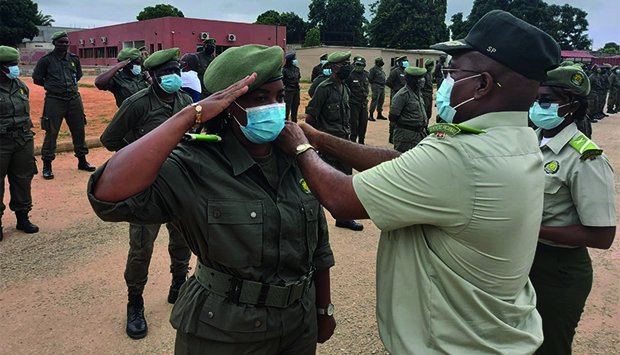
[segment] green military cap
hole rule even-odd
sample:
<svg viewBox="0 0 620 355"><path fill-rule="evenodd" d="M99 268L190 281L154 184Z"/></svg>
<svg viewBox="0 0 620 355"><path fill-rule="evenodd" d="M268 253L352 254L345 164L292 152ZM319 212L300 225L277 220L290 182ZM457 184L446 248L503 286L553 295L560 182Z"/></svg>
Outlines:
<svg viewBox="0 0 620 355"><path fill-rule="evenodd" d="M375 59L375 63L379 63L384 62L383 58L381 57L376 57Z"/></svg>
<svg viewBox="0 0 620 355"><path fill-rule="evenodd" d="M328 53L325 53L320 56L320 60L327 60L328 56Z"/></svg>
<svg viewBox="0 0 620 355"><path fill-rule="evenodd" d="M407 56L405 55L401 56L400 56L396 58L396 61L400 61L407 60Z"/></svg>
<svg viewBox="0 0 620 355"><path fill-rule="evenodd" d="M217 41L213 38L206 38L203 42L203 44L207 45L211 45L215 46L216 42Z"/></svg>
<svg viewBox="0 0 620 355"><path fill-rule="evenodd" d="M147 50L146 46L143 46L137 49L140 51L146 51Z"/></svg>
<svg viewBox="0 0 620 355"><path fill-rule="evenodd" d="M408 75L413 76L422 76L427 73L427 70L425 68L421 68L413 66L410 66L405 69L405 73Z"/></svg>
<svg viewBox="0 0 620 355"><path fill-rule="evenodd" d="M612 68L611 64L607 63L605 63L601 66L604 68L608 69Z"/></svg>
<svg viewBox="0 0 620 355"><path fill-rule="evenodd" d="M284 52L281 47L277 46L268 47L263 45L256 45L252 44L227 49L213 60L205 72L203 79L204 86L208 92L213 93L220 91L249 75L255 72L257 76L253 84L249 86L249 92L267 83L282 79L282 71Z"/></svg>
<svg viewBox="0 0 620 355"><path fill-rule="evenodd" d="M132 61L141 58L141 53L139 49L135 48L123 48L119 53L117 57L118 61L123 61L127 59L129 59Z"/></svg>
<svg viewBox="0 0 620 355"><path fill-rule="evenodd" d="M358 64L365 65L366 63L366 62L365 58L360 56L355 56L353 62L354 60L354 64Z"/></svg>
<svg viewBox="0 0 620 355"><path fill-rule="evenodd" d="M0 46L0 62L4 63L5 62L11 62L15 61L19 59L19 52L15 48L7 46Z"/></svg>
<svg viewBox="0 0 620 355"><path fill-rule="evenodd" d="M179 59L180 52L179 48L171 48L157 51L152 54L145 60L143 64L146 69L151 69L161 65L170 61L178 61Z"/></svg>
<svg viewBox="0 0 620 355"><path fill-rule="evenodd" d="M427 67L434 65L435 61L434 63L434 60L430 59L426 59L424 64L426 68Z"/></svg>
<svg viewBox="0 0 620 355"><path fill-rule="evenodd" d="M564 88L573 93L580 96L585 96L589 94L590 90L590 83L588 77L580 66L572 64L572 65L561 66L548 72L547 75L547 79L541 84L545 86L552 86Z"/></svg>
<svg viewBox="0 0 620 355"><path fill-rule="evenodd" d="M351 55L351 51L341 51L337 52L334 52L328 55L327 59L329 63L338 63L346 61L350 59Z"/></svg>
<svg viewBox="0 0 620 355"><path fill-rule="evenodd" d="M453 54L464 51L476 51L504 65L512 70L530 79L542 82L546 79L547 72L557 67L561 61L560 48L556 41L546 33L538 28L504 11L498 10L493 10L484 15L471 29L465 38L436 44L431 46L431 48Z"/></svg>
<svg viewBox="0 0 620 355"><path fill-rule="evenodd" d="M572 61L564 61L560 63L560 66L571 66L576 64Z"/></svg>
<svg viewBox="0 0 620 355"><path fill-rule="evenodd" d="M617 65L613 66L611 69L612 71L617 69L620 67Z"/></svg>
<svg viewBox="0 0 620 355"><path fill-rule="evenodd" d="M57 31L59 32L54 32L51 37L52 41L54 41L60 38L64 37L68 37L68 35L66 31Z"/></svg>

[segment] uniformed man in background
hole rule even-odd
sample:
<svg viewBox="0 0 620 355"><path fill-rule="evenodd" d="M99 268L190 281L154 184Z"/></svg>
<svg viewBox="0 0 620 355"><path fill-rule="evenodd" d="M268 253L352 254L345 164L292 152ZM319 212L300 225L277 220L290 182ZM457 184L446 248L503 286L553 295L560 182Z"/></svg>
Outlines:
<svg viewBox="0 0 620 355"><path fill-rule="evenodd" d="M425 103L422 97L421 91L425 84L427 72L426 69L411 66L405 69L407 85L398 91L391 102L389 116L390 122L395 124L394 134L393 132L394 149L402 153L416 146L427 134L428 119L425 112Z"/></svg>
<svg viewBox="0 0 620 355"><path fill-rule="evenodd" d="M369 112L369 121L375 121L374 116L374 112L377 111L377 119L382 120L387 119L382 114L385 95L386 74L383 70L384 63L383 58L377 57L375 60L375 65L369 70L368 79L371 86L372 95Z"/></svg>
<svg viewBox="0 0 620 355"><path fill-rule="evenodd" d="M282 69L283 81L285 88L286 120L289 120L289 115L292 122L297 122L297 117L300 100L300 81L301 77L295 53L290 53L285 56L285 63Z"/></svg>
<svg viewBox="0 0 620 355"><path fill-rule="evenodd" d="M368 117L368 86L369 82L368 77L368 72L364 69L366 65L366 59L360 56L355 56L353 62L353 69L346 83L351 92L349 99L350 111L350 124L351 132L350 137L351 141L364 144L367 127Z"/></svg>
<svg viewBox="0 0 620 355"><path fill-rule="evenodd" d="M426 59L425 64L426 73L424 76L425 82L424 86L421 91L424 102L424 107L426 115L428 121L432 115L433 90L433 71L435 63L432 59Z"/></svg>
<svg viewBox="0 0 620 355"><path fill-rule="evenodd" d="M78 82L83 75L79 58L74 54L68 52L69 40L66 32L62 31L53 33L52 40L55 49L43 57L37 62L32 75L33 81L36 85L43 86L46 92L43 113L41 120L41 127L45 132L45 136L41 151L41 155L43 162L43 179L53 179L52 162L55 158L57 139L63 118L65 119L71 133L75 155L78 159L78 170L94 171L95 167L89 164L86 159L88 152L85 140L85 129L86 119L83 104L78 89Z"/></svg>
<svg viewBox="0 0 620 355"><path fill-rule="evenodd" d="M386 81L386 86L390 87L390 106L392 99L397 92L406 85L405 76L404 70L410 65L406 56L401 56L395 59L395 67L391 71ZM389 130L389 143L393 143L393 131L395 127L394 123L390 121Z"/></svg>
<svg viewBox="0 0 620 355"><path fill-rule="evenodd" d="M39 227L30 222L28 215L32 207L31 185L32 179L37 171L34 154L34 134L32 130L33 125L30 117L29 98L29 89L19 78L20 73L19 66L19 52L14 48L6 46L0 46L0 241L3 240L2 221L2 216L6 207L4 203L5 177L8 176L10 196L9 208L15 213L17 219L16 228L26 233L35 233L39 231Z"/></svg>
<svg viewBox="0 0 620 355"><path fill-rule="evenodd" d="M206 90L203 83L202 79L207 68L216 56L216 40L212 38L208 38L203 41L203 49L197 53L199 64L197 68L198 77L200 80L202 88L201 89L204 98L206 95Z"/></svg>
<svg viewBox="0 0 620 355"><path fill-rule="evenodd" d="M180 75L179 48L173 48L155 52L144 62L144 66L150 71L154 84L125 100L101 137L101 142L109 151L118 151L150 132L175 114L192 103L191 97L180 89L183 83ZM129 231L129 250L125 272L125 278L128 289L128 298L126 332L130 338L139 339L147 336L148 328L144 313L144 301L142 296L148 277L148 270L155 243L161 224L146 225L130 224ZM175 303L180 288L186 279L191 252L180 232L170 224L166 224L169 234L168 250L171 260L172 283L168 295L168 303Z"/></svg>
<svg viewBox="0 0 620 355"><path fill-rule="evenodd" d="M306 108L306 116L305 121L317 129L336 137L349 140L350 138L350 108L349 104L350 90L345 84L353 69L350 61L351 51L345 52L334 52L329 54L325 68L331 70L331 76L321 83L317 88ZM348 175L352 175L352 168L330 155L321 154L321 158L336 169ZM351 219L340 219L336 218L336 226L357 231L363 230L363 225Z"/></svg>
<svg viewBox="0 0 620 355"><path fill-rule="evenodd" d="M604 79L602 75L602 71L601 67L596 64L592 66L592 72L589 77L589 79L591 86L591 90L588 96L588 110L590 117L596 120L600 120L606 116L600 111L602 96L604 92Z"/></svg>
<svg viewBox="0 0 620 355"><path fill-rule="evenodd" d="M620 111L620 66L615 66L611 68L611 73L608 78L609 84L609 95L607 105L607 114L614 114Z"/></svg>
<svg viewBox="0 0 620 355"><path fill-rule="evenodd" d="M312 70L311 77L311 81L313 81L319 76L323 73L323 67L327 62L328 53L325 53L320 56L320 60L319 64L315 65Z"/></svg>
<svg viewBox="0 0 620 355"><path fill-rule="evenodd" d="M332 74L331 68L327 65L327 61L323 66L322 72L316 77L312 80L312 83L308 90L308 95L312 98L315 92L317 87L324 81L328 79Z"/></svg>
<svg viewBox="0 0 620 355"><path fill-rule="evenodd" d="M101 90L108 90L114 95L117 107L121 105L124 100L139 91L149 86L142 72L142 57L139 50L135 48L124 48L119 53L117 57L118 63L105 72L98 75L95 80L95 86Z"/></svg>

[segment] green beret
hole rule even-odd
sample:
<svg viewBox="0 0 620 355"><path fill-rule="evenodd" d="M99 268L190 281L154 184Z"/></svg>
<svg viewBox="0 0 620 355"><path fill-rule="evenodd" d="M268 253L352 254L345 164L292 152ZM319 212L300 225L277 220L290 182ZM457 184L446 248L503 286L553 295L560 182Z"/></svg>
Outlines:
<svg viewBox="0 0 620 355"><path fill-rule="evenodd" d="M400 56L396 58L396 61L400 61L407 60L407 56L403 55L405 56Z"/></svg>
<svg viewBox="0 0 620 355"><path fill-rule="evenodd" d="M207 45L211 45L215 46L216 42L217 41L213 38L208 38L203 41L203 44Z"/></svg>
<svg viewBox="0 0 620 355"><path fill-rule="evenodd" d="M180 52L179 48L172 48L168 49L157 51L152 54L145 60L143 64L146 69L151 69L166 63L170 61L178 61L179 59Z"/></svg>
<svg viewBox="0 0 620 355"><path fill-rule="evenodd" d="M426 59L424 63L425 67L428 67L434 65L434 60L430 59Z"/></svg>
<svg viewBox="0 0 620 355"><path fill-rule="evenodd" d="M328 54L329 53L325 53L320 56L320 60L327 60Z"/></svg>
<svg viewBox="0 0 620 355"><path fill-rule="evenodd" d="M57 31L59 32L54 32L51 37L52 41L54 41L60 38L64 37L68 37L68 35L66 31Z"/></svg>
<svg viewBox="0 0 620 355"><path fill-rule="evenodd" d="M408 75L413 76L422 76L427 73L427 70L425 68L421 68L413 66L410 66L405 69L405 73Z"/></svg>
<svg viewBox="0 0 620 355"><path fill-rule="evenodd" d="M589 94L590 90L590 83L588 77L580 66L576 65L570 65L568 66L561 66L547 73L547 80L543 82L542 86L552 86L564 88L573 93L580 96L585 96Z"/></svg>
<svg viewBox="0 0 620 355"><path fill-rule="evenodd" d="M605 63L601 66L604 68L608 69L612 68L611 64L607 63Z"/></svg>
<svg viewBox="0 0 620 355"><path fill-rule="evenodd" d="M351 55L351 51L345 51L347 52L340 51L338 52L334 52L328 55L327 59L329 63L338 63L346 61L350 59Z"/></svg>
<svg viewBox="0 0 620 355"><path fill-rule="evenodd" d="M140 51L146 51L147 49L147 47L145 46L143 46L137 49Z"/></svg>
<svg viewBox="0 0 620 355"><path fill-rule="evenodd" d="M382 57L378 57L376 58L375 59L375 63L385 62L384 61Z"/></svg>
<svg viewBox="0 0 620 355"><path fill-rule="evenodd" d="M284 53L281 47L277 46L268 47L263 45L256 45L252 44L238 47L233 47L226 50L214 59L208 67L203 77L203 82L206 89L209 93L214 93L224 89L256 71L257 77L253 84L249 88L249 92L269 82L281 79Z"/></svg>
<svg viewBox="0 0 620 355"><path fill-rule="evenodd" d="M360 56L356 56L355 58L354 56L354 64L361 64L365 65L366 63L366 62L365 58L364 58Z"/></svg>
<svg viewBox="0 0 620 355"><path fill-rule="evenodd" d="M0 63L8 62L12 62L18 60L19 58L19 52L15 48L7 46L0 46Z"/></svg>
<svg viewBox="0 0 620 355"><path fill-rule="evenodd" d="M560 66L571 66L575 64L573 61L562 61L564 62L560 63Z"/></svg>
<svg viewBox="0 0 620 355"><path fill-rule="evenodd" d="M141 58L141 53L139 49L133 48L123 48L119 53L117 57L118 61L123 61L127 59L129 59L132 61Z"/></svg>

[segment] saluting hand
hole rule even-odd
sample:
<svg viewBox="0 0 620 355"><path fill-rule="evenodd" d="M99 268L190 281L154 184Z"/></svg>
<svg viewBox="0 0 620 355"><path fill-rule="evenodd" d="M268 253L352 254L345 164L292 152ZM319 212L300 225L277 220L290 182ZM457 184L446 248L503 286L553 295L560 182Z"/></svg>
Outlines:
<svg viewBox="0 0 620 355"><path fill-rule="evenodd" d="M201 122L205 122L215 117L228 107L239 97L243 95L248 91L249 87L256 79L256 73L253 73L233 84L227 88L216 93L198 102L199 105L202 106Z"/></svg>
<svg viewBox="0 0 620 355"><path fill-rule="evenodd" d="M308 143L308 139L306 137L304 133L301 129L297 124L293 122L287 121L283 129L275 142L278 147L288 156L295 156L296 147L301 144Z"/></svg>

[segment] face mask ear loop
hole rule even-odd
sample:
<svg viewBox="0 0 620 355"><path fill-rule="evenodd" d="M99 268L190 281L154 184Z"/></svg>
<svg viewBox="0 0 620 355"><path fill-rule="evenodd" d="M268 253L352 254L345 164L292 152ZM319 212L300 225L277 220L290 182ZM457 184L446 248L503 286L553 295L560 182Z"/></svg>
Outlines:
<svg viewBox="0 0 620 355"><path fill-rule="evenodd" d="M469 99L465 101L464 101L461 103L455 106L454 105L454 109L456 109L461 106L475 99L474 97L473 97Z"/></svg>
<svg viewBox="0 0 620 355"><path fill-rule="evenodd" d="M236 101L237 100L233 101L239 108L245 112L247 112L246 109L239 105ZM233 116L234 118L234 115Z"/></svg>

